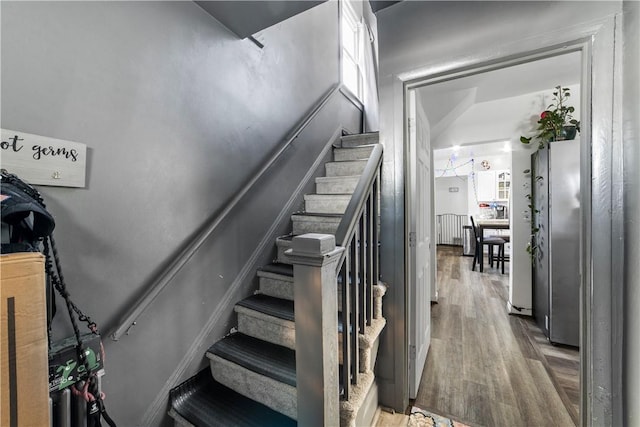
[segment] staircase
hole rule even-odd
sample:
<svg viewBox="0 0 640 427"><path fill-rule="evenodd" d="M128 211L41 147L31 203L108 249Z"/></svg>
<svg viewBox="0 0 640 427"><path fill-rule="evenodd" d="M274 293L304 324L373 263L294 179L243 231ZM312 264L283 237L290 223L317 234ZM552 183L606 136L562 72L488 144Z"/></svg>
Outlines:
<svg viewBox="0 0 640 427"><path fill-rule="evenodd" d="M170 415L179 426L284 426L297 424L296 329L294 311L294 281L292 260L289 256L293 237L309 233L331 234L346 229L345 223L354 222L343 218L359 183L378 138L377 133L345 136L333 151L334 161L325 164L325 176L316 178L316 193L304 195L304 211L292 214L292 234L276 238L277 255L274 262L258 270L259 290L253 295L238 302L235 307L238 328L210 347L206 353L211 366L170 391ZM370 219L361 221L350 244L339 242L348 248L340 271L336 271L338 306L338 343L340 367L340 419L341 427L370 423L377 404L377 389L373 372L380 335L387 321L382 317L382 300L387 288L372 277L377 277L378 178L365 204ZM375 260L370 272L364 273L364 261L349 261L349 254L362 253L363 259ZM354 299L361 307L351 309L347 304ZM368 244L365 223L373 237ZM358 299L356 291L361 288L363 295ZM346 358L348 366L341 366ZM343 311L348 314L343 322ZM344 290L344 282L350 285Z"/></svg>

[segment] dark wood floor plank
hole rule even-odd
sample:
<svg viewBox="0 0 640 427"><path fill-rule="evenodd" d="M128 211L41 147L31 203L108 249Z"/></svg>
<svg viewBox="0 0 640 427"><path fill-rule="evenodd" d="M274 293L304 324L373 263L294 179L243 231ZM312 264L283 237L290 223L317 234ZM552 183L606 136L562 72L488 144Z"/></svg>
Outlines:
<svg viewBox="0 0 640 427"><path fill-rule="evenodd" d="M432 341L415 404L425 409L450 416L473 425L499 426L558 425L573 425L577 424L579 353L576 349L551 345L531 318L508 315L506 309L508 294L508 274L502 275L497 269L486 267L484 273L471 271L471 258L459 256L459 250L438 247L438 271L439 303L432 306Z"/></svg>

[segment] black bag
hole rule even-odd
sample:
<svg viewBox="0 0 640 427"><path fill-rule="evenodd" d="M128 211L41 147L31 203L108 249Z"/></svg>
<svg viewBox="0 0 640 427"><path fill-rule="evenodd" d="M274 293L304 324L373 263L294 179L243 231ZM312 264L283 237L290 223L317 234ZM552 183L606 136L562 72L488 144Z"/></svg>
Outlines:
<svg viewBox="0 0 640 427"><path fill-rule="evenodd" d="M26 252L39 252L42 238L51 235L55 227L55 222L52 216L44 207L41 196L37 190L6 170L2 169L0 174L1 178L0 187L0 205L2 229L1 253Z"/></svg>

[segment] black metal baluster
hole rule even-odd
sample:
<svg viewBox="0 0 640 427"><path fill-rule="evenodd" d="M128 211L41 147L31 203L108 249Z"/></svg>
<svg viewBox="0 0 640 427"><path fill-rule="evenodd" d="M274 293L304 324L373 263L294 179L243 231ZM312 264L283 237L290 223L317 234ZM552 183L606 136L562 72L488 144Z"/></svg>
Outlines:
<svg viewBox="0 0 640 427"><path fill-rule="evenodd" d="M359 276L360 278L358 290L359 298L359 329L362 334L366 333L365 329L367 314L367 288L368 284L367 271L367 258L366 254L367 250L367 243L366 239L367 235L366 228L366 209L364 209L358 225L360 239L359 252Z"/></svg>
<svg viewBox="0 0 640 427"><path fill-rule="evenodd" d="M350 245L350 252L349 256L352 260L351 277L352 281L350 284L352 301L351 302L351 335L352 357L351 361L352 377L352 384L358 384L359 362L359 334L360 332L358 328L359 307L358 290L358 274L359 268L357 243L359 239L359 230L357 226L355 229L355 233Z"/></svg>
<svg viewBox="0 0 640 427"><path fill-rule="evenodd" d="M374 222L373 215L374 211L373 204L374 200L373 193L375 186L374 184L369 194L366 206L366 215L367 221L366 225L367 241L367 257L368 261L367 268L367 275L369 280L366 297L367 301L367 325L371 325L373 314L373 286L375 282L374 267L375 260L373 257L373 247L375 243L373 235L373 226Z"/></svg>
<svg viewBox="0 0 640 427"><path fill-rule="evenodd" d="M379 212L380 208L379 203L380 179L380 172L378 171L376 178L374 182L374 188L373 195L375 199L373 204L374 210L372 217L374 222L373 229L373 234L374 236L372 240L373 252L374 250L373 259L374 273L372 283L377 284L380 277L379 274Z"/></svg>
<svg viewBox="0 0 640 427"><path fill-rule="evenodd" d="M347 256L340 271L342 283L342 346L343 364L342 381L344 389L343 400L349 400L350 396L350 382L351 354L349 334L350 329L350 300L349 283L350 257ZM346 250L348 255L351 248L347 246Z"/></svg>

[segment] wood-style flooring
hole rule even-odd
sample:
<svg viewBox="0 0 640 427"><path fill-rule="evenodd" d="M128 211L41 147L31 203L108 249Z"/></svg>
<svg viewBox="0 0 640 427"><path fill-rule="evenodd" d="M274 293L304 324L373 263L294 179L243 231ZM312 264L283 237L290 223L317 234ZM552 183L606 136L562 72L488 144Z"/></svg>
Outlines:
<svg viewBox="0 0 640 427"><path fill-rule="evenodd" d="M431 344L415 405L474 426L573 426L578 424L579 390L578 378L579 366L579 353L576 348L550 345L531 318L506 313L508 294L508 274L503 275L495 268L485 267L484 273L470 271L472 258L460 256L460 248L438 247L438 271L439 303L432 305L432 321Z"/></svg>

